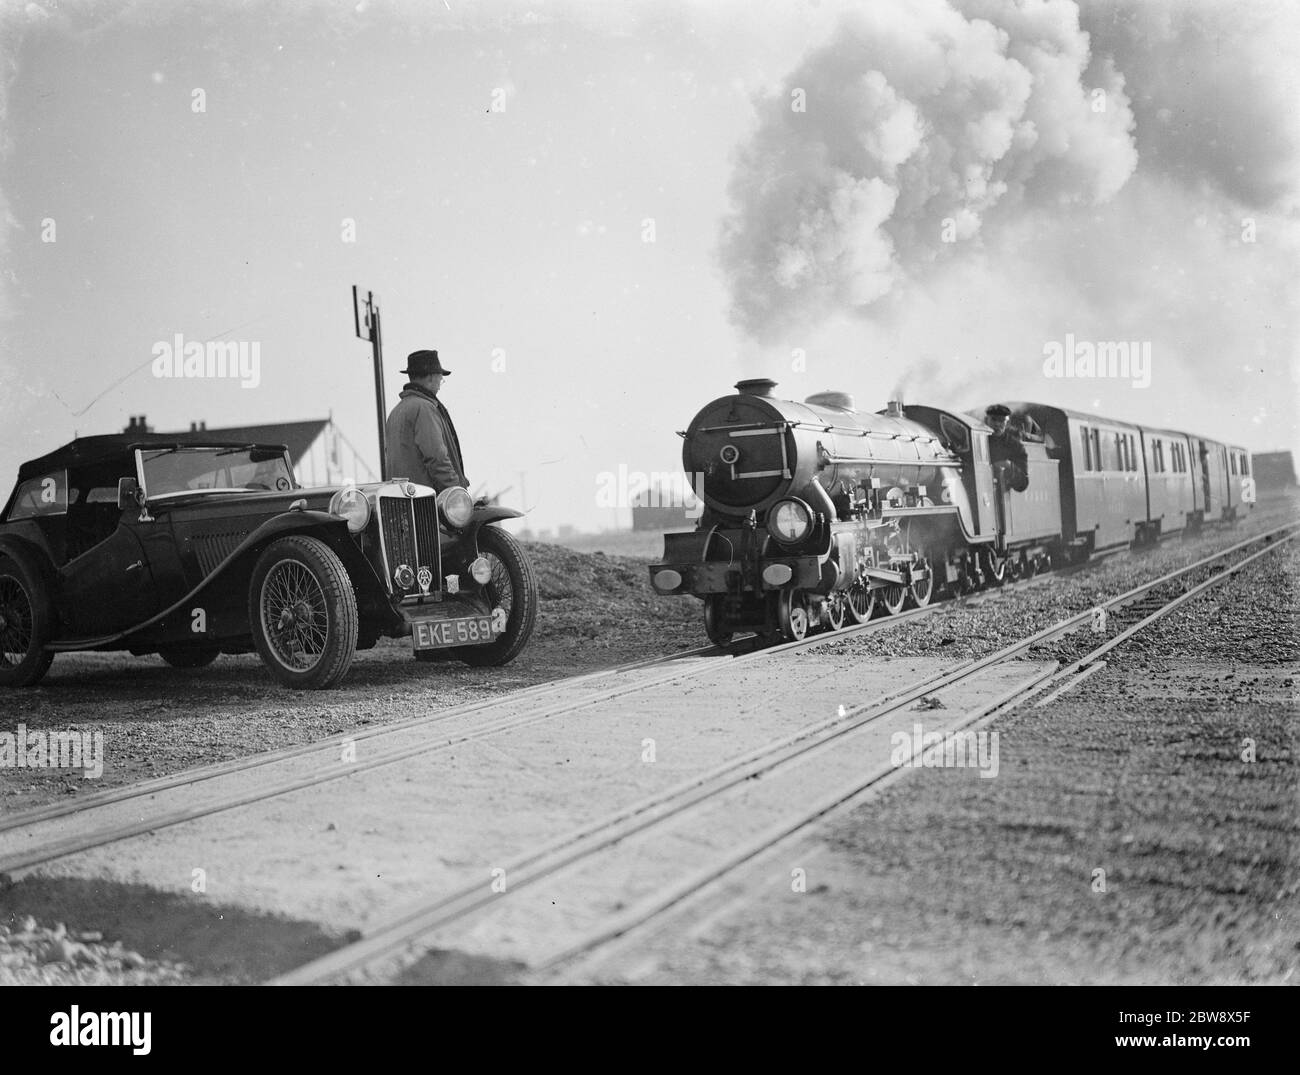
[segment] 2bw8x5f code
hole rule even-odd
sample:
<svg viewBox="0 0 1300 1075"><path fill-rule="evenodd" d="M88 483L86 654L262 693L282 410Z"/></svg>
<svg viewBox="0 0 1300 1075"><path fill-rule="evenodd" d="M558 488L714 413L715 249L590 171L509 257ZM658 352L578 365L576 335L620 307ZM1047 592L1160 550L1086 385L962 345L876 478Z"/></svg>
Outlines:
<svg viewBox="0 0 1300 1075"><path fill-rule="evenodd" d="M1184 1012L1174 1011L1162 1013L1154 1012L1140 1013L1120 1011L1119 1018L1120 1023L1142 1023L1148 1025L1163 1023L1175 1024L1184 1022L1189 1023L1244 1023L1249 1021L1251 1012L1247 1011L1222 1012L1218 1011L1198 1011Z"/></svg>

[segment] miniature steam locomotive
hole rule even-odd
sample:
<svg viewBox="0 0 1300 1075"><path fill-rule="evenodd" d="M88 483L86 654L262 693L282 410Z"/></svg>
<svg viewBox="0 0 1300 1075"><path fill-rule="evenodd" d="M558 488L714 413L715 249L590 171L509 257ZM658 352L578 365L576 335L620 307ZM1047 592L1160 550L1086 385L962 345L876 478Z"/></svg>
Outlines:
<svg viewBox="0 0 1300 1075"><path fill-rule="evenodd" d="M1034 403L1005 403L1024 450L1028 485L1016 492L990 450L991 428L975 415L892 401L882 413L859 412L848 394L825 391L800 403L774 397L771 379L739 381L736 393L707 403L684 433L683 466L705 504L696 531L666 534L663 559L650 568L652 586L659 594L701 597L707 636L719 645L744 629L772 641L801 639L814 627L837 630L847 621L866 622L880 607L890 613L928 604L938 591L966 592L1213 522L1232 519L1255 501L1249 452L1180 432L1134 425Z"/></svg>

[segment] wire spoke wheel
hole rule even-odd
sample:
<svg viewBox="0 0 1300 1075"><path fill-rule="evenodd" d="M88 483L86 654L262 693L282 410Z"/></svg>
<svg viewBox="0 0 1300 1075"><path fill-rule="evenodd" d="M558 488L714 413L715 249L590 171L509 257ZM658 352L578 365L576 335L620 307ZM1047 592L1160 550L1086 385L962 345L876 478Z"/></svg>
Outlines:
<svg viewBox="0 0 1300 1075"><path fill-rule="evenodd" d="M31 598L19 579L11 575L2 575L0 579L0 663L15 668L28 656L34 637L34 613Z"/></svg>
<svg viewBox="0 0 1300 1075"><path fill-rule="evenodd" d="M324 654L328 633L328 616L323 588L302 563L286 559L274 564L263 583L262 610L262 623L273 653L286 667L299 671L308 671L316 665Z"/></svg>
<svg viewBox="0 0 1300 1075"><path fill-rule="evenodd" d="M508 619L514 607L514 588L509 571L502 559L495 552L483 552L482 555L490 562L492 573L489 582L485 584L485 592L492 610L501 609Z"/></svg>
<svg viewBox="0 0 1300 1075"><path fill-rule="evenodd" d="M250 589L250 617L257 649L271 673L286 686L314 689L333 686L347 673L356 647L359 625L355 593L345 567L330 547L317 538L299 534L274 540L260 556L253 571Z"/></svg>
<svg viewBox="0 0 1300 1075"><path fill-rule="evenodd" d="M483 586L482 596L493 619L494 637L490 643L458 647L455 655L469 665L480 667L504 665L515 658L528 642L535 625L539 599L538 585L531 563L522 545L509 533L494 525L485 525L477 532L478 553L488 560L492 569L491 578Z"/></svg>
<svg viewBox="0 0 1300 1075"><path fill-rule="evenodd" d="M0 555L0 686L21 688L34 685L46 674L53 660L53 653L44 648L53 635L54 611L46 587L45 576L36 557L19 550L12 550Z"/></svg>

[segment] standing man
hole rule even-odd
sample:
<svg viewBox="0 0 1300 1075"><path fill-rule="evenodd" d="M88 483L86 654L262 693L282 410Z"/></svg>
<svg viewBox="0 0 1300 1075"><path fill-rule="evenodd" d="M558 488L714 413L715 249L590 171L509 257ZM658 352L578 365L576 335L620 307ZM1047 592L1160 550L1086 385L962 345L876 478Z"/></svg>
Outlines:
<svg viewBox="0 0 1300 1075"><path fill-rule="evenodd" d="M453 486L467 487L460 445L452 419L437 397L443 378L451 372L442 367L436 350L419 350L408 355L408 367L401 371L410 377L386 422L386 469L390 477L399 477L430 486L438 492Z"/></svg>
<svg viewBox="0 0 1300 1075"><path fill-rule="evenodd" d="M993 404L986 409L985 421L992 431L989 448L991 461L1009 488L1018 492L1024 492L1029 483L1027 468L1027 453L1018 431L1009 425L1010 409L1002 404Z"/></svg>

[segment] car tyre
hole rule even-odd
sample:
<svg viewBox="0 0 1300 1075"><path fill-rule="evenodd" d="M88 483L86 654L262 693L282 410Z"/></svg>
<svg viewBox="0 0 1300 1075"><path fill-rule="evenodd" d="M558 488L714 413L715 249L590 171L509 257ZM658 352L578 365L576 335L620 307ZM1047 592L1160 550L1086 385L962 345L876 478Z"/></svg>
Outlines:
<svg viewBox="0 0 1300 1075"><path fill-rule="evenodd" d="M261 554L254 567L250 583L249 618L257 651L273 676L282 684L296 689L322 689L335 686L347 673L357 646L359 623L355 592L343 563L327 544L313 536L295 535L274 540Z"/></svg>
<svg viewBox="0 0 1300 1075"><path fill-rule="evenodd" d="M458 654L466 664L477 667L500 666L514 659L528 642L535 625L539 597L536 578L529 560L521 545L512 535L496 526L486 525L478 533L479 552L493 564L493 577L484 587L490 610L508 605L506 627L491 644L463 648Z"/></svg>
<svg viewBox="0 0 1300 1075"><path fill-rule="evenodd" d="M54 617L53 608L45 580L34 558L16 549L0 555L0 686L19 688L32 686L39 682L51 665L54 654L44 647L52 637Z"/></svg>

